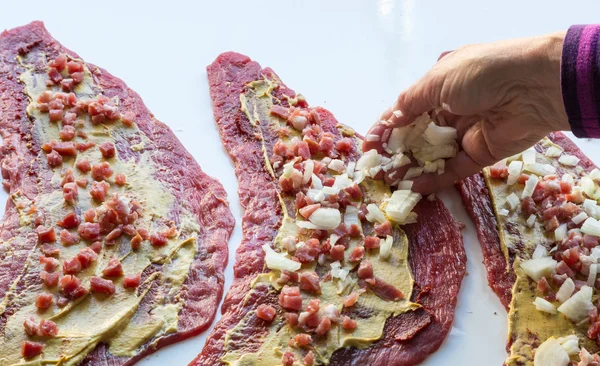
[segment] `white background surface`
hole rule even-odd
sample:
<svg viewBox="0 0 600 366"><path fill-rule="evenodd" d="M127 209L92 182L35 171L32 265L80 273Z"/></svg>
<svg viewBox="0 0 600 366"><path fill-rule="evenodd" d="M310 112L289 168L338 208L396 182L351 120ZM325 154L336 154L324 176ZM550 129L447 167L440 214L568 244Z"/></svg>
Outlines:
<svg viewBox="0 0 600 366"><path fill-rule="evenodd" d="M430 1L426 0L246 1L86 1L58 2L56 1L3 1L0 10L0 30L26 24L33 20L43 20L52 35L87 61L99 65L120 78L141 95L149 109L162 121L169 125L207 173L220 179L226 189L237 224L231 241L226 286L231 283L234 251L241 239L241 214L232 164L222 148L212 115L205 68L221 52L231 50L245 53L265 66L271 66L288 86L304 94L312 106L320 105L330 109L340 121L364 133L384 108L391 104L399 92L425 72L434 63L441 52L465 44L541 34L565 29L572 24L597 22L600 2L591 0L574 2L520 0L484 1L476 0ZM427 360L426 365L501 365L505 357L506 312L487 285L480 249L471 223L454 190L441 194L452 213L467 225L463 233L468 257L468 272L460 292L454 327L441 349ZM184 365L193 359L203 346L206 334L164 349L139 364L144 365ZM577 141L595 162L600 162L600 142Z"/></svg>

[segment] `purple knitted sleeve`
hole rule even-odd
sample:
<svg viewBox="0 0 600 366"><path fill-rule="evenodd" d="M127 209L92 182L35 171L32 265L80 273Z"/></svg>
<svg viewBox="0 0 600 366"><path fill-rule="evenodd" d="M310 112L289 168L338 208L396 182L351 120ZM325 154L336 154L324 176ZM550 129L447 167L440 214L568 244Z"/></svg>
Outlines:
<svg viewBox="0 0 600 366"><path fill-rule="evenodd" d="M561 84L563 100L572 131L577 137L583 137L600 138L600 56L598 40L600 36L600 25L573 25L568 31L563 46L561 69Z"/></svg>

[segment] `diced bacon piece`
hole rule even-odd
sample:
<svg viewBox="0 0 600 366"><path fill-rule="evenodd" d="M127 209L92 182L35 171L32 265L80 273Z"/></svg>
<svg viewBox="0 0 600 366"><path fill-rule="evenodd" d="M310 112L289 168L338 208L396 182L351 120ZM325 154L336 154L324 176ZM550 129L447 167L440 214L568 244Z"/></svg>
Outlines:
<svg viewBox="0 0 600 366"><path fill-rule="evenodd" d="M319 143L314 139L307 135L303 136L303 141L308 145L310 153L312 154L316 154L320 152L320 150ZM315 169L314 171L317 175L320 171L320 169Z"/></svg>
<svg viewBox="0 0 600 366"><path fill-rule="evenodd" d="M112 105L104 105L103 109L103 115L109 120L115 120L120 118L120 114L117 107Z"/></svg>
<svg viewBox="0 0 600 366"><path fill-rule="evenodd" d="M72 142L56 142L53 146L53 150L57 152L62 156L76 156L77 154L77 150L74 143Z"/></svg>
<svg viewBox="0 0 600 366"><path fill-rule="evenodd" d="M57 285L59 280L59 274L58 272L54 273L50 273L46 271L40 271L40 276L42 280L47 287L53 287Z"/></svg>
<svg viewBox="0 0 600 366"><path fill-rule="evenodd" d="M47 243L42 245L41 250L42 254L43 254L48 257L52 257L57 256L60 254L60 249L51 244L50 244Z"/></svg>
<svg viewBox="0 0 600 366"><path fill-rule="evenodd" d="M286 120L291 117L290 116L290 109L279 105L272 105L269 111L271 115L273 115L281 118L285 120Z"/></svg>
<svg viewBox="0 0 600 366"><path fill-rule="evenodd" d="M40 321L39 328L39 334L40 336L44 336L55 337L58 333L58 328L55 322L54 322L50 320L43 319Z"/></svg>
<svg viewBox="0 0 600 366"><path fill-rule="evenodd" d="M364 247L367 249L375 249L380 247L380 238L372 236L365 236L364 243Z"/></svg>
<svg viewBox="0 0 600 366"><path fill-rule="evenodd" d="M91 264L91 263L97 259L98 255L94 250L89 247L86 247L81 249L77 255L77 258L80 263L82 268L88 268Z"/></svg>
<svg viewBox="0 0 600 366"><path fill-rule="evenodd" d="M490 166L490 176L495 179L506 179L508 176L508 167L500 167L500 168L492 166L491 168Z"/></svg>
<svg viewBox="0 0 600 366"><path fill-rule="evenodd" d="M348 235L349 233L350 237L357 237L361 235L362 233L361 229L360 228L357 224L353 224L349 227L348 231Z"/></svg>
<svg viewBox="0 0 600 366"><path fill-rule="evenodd" d="M78 84L82 82L84 77L84 73L82 72L75 72L71 74L71 77L75 84Z"/></svg>
<svg viewBox="0 0 600 366"><path fill-rule="evenodd" d="M303 359L304 365L307 366L313 366L314 364L315 357L313 351L309 351L305 356Z"/></svg>
<svg viewBox="0 0 600 366"><path fill-rule="evenodd" d="M73 205L76 201L78 197L78 186L74 183L66 183L63 187L63 196L66 203Z"/></svg>
<svg viewBox="0 0 600 366"><path fill-rule="evenodd" d="M81 286L81 282L80 279L73 275L67 274L62 277L59 281L59 290L67 297L73 299L78 298L87 294L87 290Z"/></svg>
<svg viewBox="0 0 600 366"><path fill-rule="evenodd" d="M29 359L35 357L39 355L43 352L44 346L42 343L35 342L29 341L23 341L21 351L22 356L27 359Z"/></svg>
<svg viewBox="0 0 600 366"><path fill-rule="evenodd" d="M38 324L33 317L28 317L30 318L26 318L23 324L25 332L30 336L35 336L39 334L39 326Z"/></svg>
<svg viewBox="0 0 600 366"><path fill-rule="evenodd" d="M115 294L115 286L113 282L109 280L94 276L90 280L90 291L96 293L103 293L109 295Z"/></svg>
<svg viewBox="0 0 600 366"><path fill-rule="evenodd" d="M53 300L53 295L49 293L41 293L40 295L39 293L36 299L36 307L41 310L45 310L49 308L52 304Z"/></svg>
<svg viewBox="0 0 600 366"><path fill-rule="evenodd" d="M537 286L537 290L541 293L545 295L547 294L550 288L550 287L546 278L544 277L543 277L538 281Z"/></svg>
<svg viewBox="0 0 600 366"><path fill-rule="evenodd" d="M298 314L296 313L286 312L284 316L287 323L290 327L295 327L298 323Z"/></svg>
<svg viewBox="0 0 600 366"><path fill-rule="evenodd" d="M75 122L77 115L76 113L68 112L66 113L65 113L62 119L63 128L64 127L68 127L66 126L72 127Z"/></svg>
<svg viewBox="0 0 600 366"><path fill-rule="evenodd" d="M55 242L56 238L55 231L54 233L54 228L47 228L41 225L36 228L37 236L38 234L38 239L40 243L48 243Z"/></svg>
<svg viewBox="0 0 600 366"><path fill-rule="evenodd" d="M336 142L335 146L337 151L344 153L349 153L353 151L355 146L355 145L352 139L347 137L344 137Z"/></svg>
<svg viewBox="0 0 600 366"><path fill-rule="evenodd" d="M111 258L108 263L104 270L102 272L104 276L109 277L118 277L123 275L123 271L121 263L118 258Z"/></svg>
<svg viewBox="0 0 600 366"><path fill-rule="evenodd" d="M137 274L124 276L123 283L123 287L126 288L136 288L139 286L141 279L141 274L139 273Z"/></svg>
<svg viewBox="0 0 600 366"><path fill-rule="evenodd" d="M106 237L107 244L109 242L113 242L117 239L122 235L122 229L120 228L114 228Z"/></svg>
<svg viewBox="0 0 600 366"><path fill-rule="evenodd" d="M544 222L544 224L546 231L553 231L557 229L560 224L556 216L553 216L552 218Z"/></svg>
<svg viewBox="0 0 600 366"><path fill-rule="evenodd" d="M298 248L295 253L295 257L302 263L309 263L315 260L321 252L320 248L320 244L318 239L310 238L312 239L307 240L304 245Z"/></svg>
<svg viewBox="0 0 600 366"><path fill-rule="evenodd" d="M130 242L131 248L135 250L140 248L141 244L143 240L142 236L140 234L136 234L131 240Z"/></svg>
<svg viewBox="0 0 600 366"><path fill-rule="evenodd" d="M111 142L103 142L99 147L99 149L103 157L103 158L107 159L112 158L115 156L115 147L113 143Z"/></svg>
<svg viewBox="0 0 600 366"><path fill-rule="evenodd" d="M317 203L317 204L308 205L304 207L299 210L300 215L306 219L308 219L312 214L315 211L321 207L321 204Z"/></svg>
<svg viewBox="0 0 600 366"><path fill-rule="evenodd" d="M47 90L43 92L42 93L38 98L37 101L39 103L46 103L46 104L51 102L53 98L53 94L52 91L48 90Z"/></svg>
<svg viewBox="0 0 600 366"><path fill-rule="evenodd" d="M559 207L560 208L558 217L562 220L570 220L580 209L578 206L573 203L569 202L568 202Z"/></svg>
<svg viewBox="0 0 600 366"><path fill-rule="evenodd" d="M54 67L50 67L48 71L48 75L50 79L53 83L59 83L63 78L59 71L55 68Z"/></svg>
<svg viewBox="0 0 600 366"><path fill-rule="evenodd" d="M579 246L565 250L562 254L562 260L570 267L572 267L575 263L579 261L580 255L580 250Z"/></svg>
<svg viewBox="0 0 600 366"><path fill-rule="evenodd" d="M373 268L371 263L365 260L360 263L357 273L358 277L362 279L372 278L373 276Z"/></svg>
<svg viewBox="0 0 600 366"><path fill-rule="evenodd" d="M122 229L123 229L123 233L130 236L134 236L137 234L136 230L134 226L130 224L126 225L124 225Z"/></svg>
<svg viewBox="0 0 600 366"><path fill-rule="evenodd" d="M79 225L78 232L80 236L80 237L86 240L94 240L98 238L100 234L100 225L97 223L95 223L86 222Z"/></svg>
<svg viewBox="0 0 600 366"><path fill-rule="evenodd" d="M572 192L572 188L571 184L567 182L562 181L558 184L560 184L560 189L562 194L569 194Z"/></svg>
<svg viewBox="0 0 600 366"><path fill-rule="evenodd" d="M592 249L593 248L599 245L599 237L587 234L586 233L583 237L583 243L584 247Z"/></svg>
<svg viewBox="0 0 600 366"><path fill-rule="evenodd" d="M59 133L59 135L60 139L64 141L68 141L72 140L75 136L76 131L74 127L69 125L65 125L67 126L63 126L63 127Z"/></svg>
<svg viewBox="0 0 600 366"><path fill-rule="evenodd" d="M350 262L357 262L361 260L364 256L365 252L365 248L362 246L357 246L359 247L355 247L350 254L349 259Z"/></svg>
<svg viewBox="0 0 600 366"><path fill-rule="evenodd" d="M355 291L353 292L347 296L345 298L343 303L344 307L351 307L355 305L358 300L359 296L360 296L360 292Z"/></svg>
<svg viewBox="0 0 600 366"><path fill-rule="evenodd" d="M270 323L271 322L273 321L276 315L276 310L271 306L266 304L262 304L257 307L256 313L257 317L266 321Z"/></svg>
<svg viewBox="0 0 600 366"><path fill-rule="evenodd" d="M82 268L82 266L77 256L74 257L68 260L64 260L62 265L63 271L66 274L76 274L80 272Z"/></svg>
<svg viewBox="0 0 600 366"><path fill-rule="evenodd" d="M49 61L48 66L55 69L60 72L64 70L67 65L67 56L64 54L60 54L53 60Z"/></svg>
<svg viewBox="0 0 600 366"><path fill-rule="evenodd" d="M295 362L295 358L294 354L288 351L284 353L282 357L282 366L293 366L294 362Z"/></svg>
<svg viewBox="0 0 600 366"><path fill-rule="evenodd" d="M352 330L356 329L357 325L357 322L349 317L347 316L343 316L342 319L341 324L343 329L348 330Z"/></svg>
<svg viewBox="0 0 600 366"><path fill-rule="evenodd" d="M79 151L83 152L95 146L95 143L93 142L88 142L90 141L82 143L77 143L76 146ZM79 133L81 131L78 131L78 135Z"/></svg>
<svg viewBox="0 0 600 366"><path fill-rule="evenodd" d="M314 272L302 272L299 276L299 286L301 290L312 292L318 292L321 290L319 282L319 276Z"/></svg>
<svg viewBox="0 0 600 366"><path fill-rule="evenodd" d="M287 285L283 287L279 297L279 304L284 308L289 310L300 311L302 308L302 298L300 294L300 288L295 286L291 287Z"/></svg>
<svg viewBox="0 0 600 366"><path fill-rule="evenodd" d="M56 258L41 256L39 258L40 265L41 263L44 267L44 270L50 272L54 271L58 266L60 263Z"/></svg>
<svg viewBox="0 0 600 366"><path fill-rule="evenodd" d="M141 236L143 240L145 240L149 239L149 234L147 230L143 228L137 228L137 233Z"/></svg>
<svg viewBox="0 0 600 366"><path fill-rule="evenodd" d="M76 164L77 169L84 173L86 173L90 171L91 170L91 166L89 162L89 160L84 158L77 161Z"/></svg>
<svg viewBox="0 0 600 366"><path fill-rule="evenodd" d="M573 191L572 193L568 194L566 194L565 199L566 197L567 201L572 202L578 204L580 204L584 202L584 198L582 192L578 190L579 191Z"/></svg>
<svg viewBox="0 0 600 366"><path fill-rule="evenodd" d="M67 169L62 180L61 181L61 187L64 187L66 183L71 183L75 181L73 173L71 169Z"/></svg>
<svg viewBox="0 0 600 366"><path fill-rule="evenodd" d="M95 200L99 202L103 202L105 199L107 194L110 187L109 183L105 181L94 181L91 185L89 192L91 197Z"/></svg>
<svg viewBox="0 0 600 366"><path fill-rule="evenodd" d="M63 98L54 98L49 104L49 108L52 110L61 110L61 112L64 108ZM56 96L59 96L59 93L57 93Z"/></svg>
<svg viewBox="0 0 600 366"><path fill-rule="evenodd" d="M91 177L95 180L100 181L104 179L108 178L113 175L113 171L108 162L103 162L98 164L94 164L91 169Z"/></svg>
<svg viewBox="0 0 600 366"><path fill-rule="evenodd" d="M295 155L300 157L304 160L306 160L310 159L311 155L311 153L308 144L304 141L298 141L293 147Z"/></svg>
<svg viewBox="0 0 600 366"><path fill-rule="evenodd" d="M555 266L556 273L560 275L565 274L572 279L575 275L575 273L566 262L562 261L561 261Z"/></svg>
<svg viewBox="0 0 600 366"><path fill-rule="evenodd" d="M90 223L94 221L96 217L96 213L94 209L90 209L86 211L85 210L83 217L84 215L84 218L85 222L89 222Z"/></svg>
<svg viewBox="0 0 600 366"><path fill-rule="evenodd" d="M89 182L87 178L80 178L82 179L77 179L76 182L77 185L82 188L86 188Z"/></svg>
<svg viewBox="0 0 600 366"><path fill-rule="evenodd" d="M153 246L158 247L164 246L168 243L168 239L167 238L164 234L160 233L153 233L150 237L150 242Z"/></svg>
<svg viewBox="0 0 600 366"><path fill-rule="evenodd" d="M93 125L96 125L101 124L105 122L106 118L104 114L97 114L99 115L94 115L91 117L91 121Z"/></svg>
<svg viewBox="0 0 600 366"><path fill-rule="evenodd" d="M73 90L75 85L75 81L71 78L66 78L61 81L61 86L63 91L68 92L72 91Z"/></svg>
<svg viewBox="0 0 600 366"><path fill-rule="evenodd" d="M298 347L304 347L309 345L312 341L312 337L309 335L304 333L300 333L293 338L295 343Z"/></svg>
<svg viewBox="0 0 600 366"><path fill-rule="evenodd" d="M82 72L84 68L83 67L83 63L78 61L68 61L66 65L68 73L71 74L75 73L76 72Z"/></svg>
<svg viewBox="0 0 600 366"><path fill-rule="evenodd" d="M91 249L96 253L99 254L101 252L102 246L102 242L98 241L94 242L88 247Z"/></svg>
<svg viewBox="0 0 600 366"><path fill-rule="evenodd" d="M338 244L333 246L330 251L330 255L332 260L335 261L340 261L344 259L345 246L341 245Z"/></svg>
<svg viewBox="0 0 600 366"><path fill-rule="evenodd" d="M125 126L131 126L135 123L136 117L135 113L131 111L128 111L122 115L121 118L122 121Z"/></svg>
<svg viewBox="0 0 600 366"><path fill-rule="evenodd" d="M61 231L60 236L61 243L66 246L73 245L79 243L79 237L65 229Z"/></svg>
<svg viewBox="0 0 600 366"><path fill-rule="evenodd" d="M526 217L528 217L533 214L537 213L537 208L535 203L532 198L528 196L521 201L521 207L523 212L524 212Z"/></svg>
<svg viewBox="0 0 600 366"><path fill-rule="evenodd" d="M48 103L37 103L37 108L38 108L40 112L47 113L50 111Z"/></svg>
<svg viewBox="0 0 600 366"><path fill-rule="evenodd" d="M320 322L316 329L315 328L315 333L319 335L323 335L327 333L330 330L331 326L331 321L329 318L325 317L320 321Z"/></svg>
<svg viewBox="0 0 600 366"><path fill-rule="evenodd" d="M115 183L120 186L124 186L126 183L126 177L125 175L121 173L117 173L115 176Z"/></svg>
<svg viewBox="0 0 600 366"><path fill-rule="evenodd" d="M62 156L56 151L53 150L46 156L48 164L52 167L56 167L61 165L63 160Z"/></svg>
<svg viewBox="0 0 600 366"><path fill-rule="evenodd" d="M345 188L345 192L349 194L352 199L357 200L361 200L363 197L362 191L358 185L357 184L353 184L355 185Z"/></svg>
<svg viewBox="0 0 600 366"><path fill-rule="evenodd" d="M335 144L332 138L328 136L323 136L319 142L319 147L321 151L326 153L334 149L335 145Z"/></svg>

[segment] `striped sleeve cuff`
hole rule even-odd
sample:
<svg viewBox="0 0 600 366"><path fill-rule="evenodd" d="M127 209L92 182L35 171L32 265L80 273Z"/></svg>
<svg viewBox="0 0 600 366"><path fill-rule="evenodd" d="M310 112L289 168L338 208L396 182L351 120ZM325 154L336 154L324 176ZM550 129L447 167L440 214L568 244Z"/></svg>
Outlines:
<svg viewBox="0 0 600 366"><path fill-rule="evenodd" d="M577 137L585 137L600 138L600 59L600 52L598 52L600 33L600 25L574 25L569 28L563 46L561 69L561 86L564 105L568 116L572 131Z"/></svg>

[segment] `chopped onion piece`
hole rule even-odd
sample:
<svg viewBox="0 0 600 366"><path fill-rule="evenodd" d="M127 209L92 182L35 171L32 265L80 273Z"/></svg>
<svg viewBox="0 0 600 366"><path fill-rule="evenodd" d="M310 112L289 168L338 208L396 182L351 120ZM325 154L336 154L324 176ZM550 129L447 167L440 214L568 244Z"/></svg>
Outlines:
<svg viewBox="0 0 600 366"><path fill-rule="evenodd" d="M453 143L457 138L457 131L455 128L451 127L437 126L434 122L430 122L427 127L423 135L425 140L432 145L437 146L441 145L445 145Z"/></svg>
<svg viewBox="0 0 600 366"><path fill-rule="evenodd" d="M551 146L546 150L545 155L545 156L550 157L558 157L562 154L563 150L562 148L555 146Z"/></svg>
<svg viewBox="0 0 600 366"><path fill-rule="evenodd" d="M532 259L521 262L521 267L527 276L528 276L537 282L543 277L551 274L555 267L557 262L550 257L541 257L543 258Z"/></svg>
<svg viewBox="0 0 600 366"><path fill-rule="evenodd" d="M397 188L400 190L411 190L414 183L413 181L408 180L398 181Z"/></svg>
<svg viewBox="0 0 600 366"><path fill-rule="evenodd" d="M567 352L562 346L554 337L550 337L538 347L535 351L534 362L534 366L568 366L570 362L570 358Z"/></svg>
<svg viewBox="0 0 600 366"><path fill-rule="evenodd" d="M569 299L575 290L575 286L574 282L571 278L567 278L567 279L561 286L556 294L556 299L561 303L563 303Z"/></svg>
<svg viewBox="0 0 600 366"><path fill-rule="evenodd" d="M586 212L582 211L582 212L572 218L572 222L578 225L584 221L588 218L588 216Z"/></svg>
<svg viewBox="0 0 600 366"><path fill-rule="evenodd" d="M354 224L358 225L360 227L362 226L358 217L358 209L354 206L347 206L345 211L344 218L344 224L348 227L349 227Z"/></svg>
<svg viewBox="0 0 600 366"><path fill-rule="evenodd" d="M561 224L554 232L555 237L555 241L560 241L562 242L567 236L567 224Z"/></svg>
<svg viewBox="0 0 600 366"><path fill-rule="evenodd" d="M331 234L329 241L330 239L330 245L333 246L337 243L336 242L341 238L339 236L335 234Z"/></svg>
<svg viewBox="0 0 600 366"><path fill-rule="evenodd" d="M347 172L349 178L353 178L353 176L356 166L356 162L352 161L348 163L347 166L346 172Z"/></svg>
<svg viewBox="0 0 600 366"><path fill-rule="evenodd" d="M589 174L589 175L592 180L600 182L600 169L596 168L594 168Z"/></svg>
<svg viewBox="0 0 600 366"><path fill-rule="evenodd" d="M406 127L402 127L394 128L391 133L389 139L387 143L390 150L394 152L402 152L406 151L405 141L408 133L412 127L407 125Z"/></svg>
<svg viewBox="0 0 600 366"><path fill-rule="evenodd" d="M339 189L344 189L353 185L355 183L348 177L349 176L345 173L334 177L336 178L333 186Z"/></svg>
<svg viewBox="0 0 600 366"><path fill-rule="evenodd" d="M594 308L594 306L591 300L593 291L591 287L587 286L583 286L580 291L576 293L572 296L559 307L558 311L565 315L566 317L575 322L579 322L587 318L589 311Z"/></svg>
<svg viewBox="0 0 600 366"><path fill-rule="evenodd" d="M598 208L597 204L595 200L585 199L582 206L583 210L591 217L596 217L598 214Z"/></svg>
<svg viewBox="0 0 600 366"><path fill-rule="evenodd" d="M325 208L321 207L316 210L310 215L309 219L312 223L316 225L321 229L331 230L336 228L340 225L341 221L341 215L339 210L332 208Z"/></svg>
<svg viewBox="0 0 600 366"><path fill-rule="evenodd" d="M334 186L330 187L328 186L324 186L320 191L327 195L334 195L338 193L339 193L340 189Z"/></svg>
<svg viewBox="0 0 600 366"><path fill-rule="evenodd" d="M451 145L444 145L434 146L430 145L421 147L413 150L413 155L421 165L424 165L426 161L434 161L440 159L445 159L450 158L456 156L458 149L457 143L455 143Z"/></svg>
<svg viewBox="0 0 600 366"><path fill-rule="evenodd" d="M592 217L588 217L590 218L586 219L581 228L582 233L600 237L600 222Z"/></svg>
<svg viewBox="0 0 600 366"><path fill-rule="evenodd" d="M387 235L385 240L382 241L380 245L380 253L379 251L380 258L384 259L388 259L389 258L391 254L391 250L393 243L393 237L389 235Z"/></svg>
<svg viewBox="0 0 600 366"><path fill-rule="evenodd" d="M409 215L421 198L421 194L407 190L400 190L400 189L393 192L392 196L387 201L385 209L387 217L392 221L401 224L405 224Z"/></svg>
<svg viewBox="0 0 600 366"><path fill-rule="evenodd" d="M314 161L310 159L306 161L305 160L304 167L303 180L303 184L307 184L310 180L313 174L314 168Z"/></svg>
<svg viewBox="0 0 600 366"><path fill-rule="evenodd" d="M365 175L363 171L355 171L354 176L354 180L353 178L354 183L359 184L363 182L365 178Z"/></svg>
<svg viewBox="0 0 600 366"><path fill-rule="evenodd" d="M289 162L285 164L284 163L282 174L283 177L287 179L287 178L291 178L295 169L294 166L294 165L296 162L296 160L293 160Z"/></svg>
<svg viewBox="0 0 600 366"><path fill-rule="evenodd" d="M374 149L372 149L362 155L356 164L356 170L363 170L372 168L380 165L382 156Z"/></svg>
<svg viewBox="0 0 600 366"><path fill-rule="evenodd" d="M563 154L559 159L559 163L560 163L567 166L575 166L579 163L580 159L575 156L566 154Z"/></svg>
<svg viewBox="0 0 600 366"><path fill-rule="evenodd" d="M501 216L508 216L510 212L506 209L502 208L503 209L499 209L498 214Z"/></svg>
<svg viewBox="0 0 600 366"><path fill-rule="evenodd" d="M315 189L319 189L323 188L323 186L322 182L318 176L313 173L312 176L311 186Z"/></svg>
<svg viewBox="0 0 600 366"><path fill-rule="evenodd" d="M513 210L519 206L520 202L519 197L514 193L512 193L506 197L506 199L509 205L511 210Z"/></svg>
<svg viewBox="0 0 600 366"><path fill-rule="evenodd" d="M547 255L547 250L543 245L539 244L538 244L532 255L532 259L535 259L548 256Z"/></svg>
<svg viewBox="0 0 600 366"><path fill-rule="evenodd" d="M296 224L299 228L315 230L317 229L321 229L316 225L309 221L297 220L296 219Z"/></svg>
<svg viewBox="0 0 600 366"><path fill-rule="evenodd" d="M328 164L328 168L336 172L343 172L345 169L345 165L343 161L338 159L332 159L332 161Z"/></svg>
<svg viewBox="0 0 600 366"><path fill-rule="evenodd" d="M301 264L292 260L288 258L282 254L276 252L267 244L263 244L262 248L265 253L265 260L266 266L270 269L279 270L296 271L301 268Z"/></svg>
<svg viewBox="0 0 600 366"><path fill-rule="evenodd" d="M403 180L407 180L418 177L418 176L422 175L424 169L421 167L412 167L408 169L403 178Z"/></svg>
<svg viewBox="0 0 600 366"><path fill-rule="evenodd" d="M528 171L537 175L542 176L551 175L556 173L556 168L553 166L549 164L535 163L531 163L533 164L525 164L524 169Z"/></svg>
<svg viewBox="0 0 600 366"><path fill-rule="evenodd" d="M561 179L564 183L565 182L572 184L574 183L574 179L573 175L569 173L564 173Z"/></svg>
<svg viewBox="0 0 600 366"><path fill-rule="evenodd" d="M387 220L384 214L383 213L376 204L371 203L367 206L367 210L368 212L366 216L367 220L372 223L375 222L383 223Z"/></svg>
<svg viewBox="0 0 600 366"><path fill-rule="evenodd" d="M343 281L345 280L349 272L349 270L342 268L339 261L336 261L331 263L331 271L332 277L337 278Z"/></svg>
<svg viewBox="0 0 600 366"><path fill-rule="evenodd" d="M526 183L524 189L522 193L521 198L531 197L538 183L539 179L535 174L531 174Z"/></svg>
<svg viewBox="0 0 600 366"><path fill-rule="evenodd" d="M526 225L531 228L533 227L536 221L536 216L535 214L531 214L528 218L526 222Z"/></svg>
<svg viewBox="0 0 600 366"><path fill-rule="evenodd" d="M406 155L400 153L392 156L391 160L392 168L397 168L410 164L411 162L410 158Z"/></svg>
<svg viewBox="0 0 600 366"><path fill-rule="evenodd" d="M508 167L508 172L509 174L507 180L507 184L512 185L516 183L521 173L523 167L523 163L520 161L515 160L515 161L510 162L509 166Z"/></svg>
<svg viewBox="0 0 600 366"><path fill-rule="evenodd" d="M565 337L561 337L557 339L558 341L568 354L571 356L577 355L580 351L579 344L579 340L577 336L573 334Z"/></svg>
<svg viewBox="0 0 600 366"><path fill-rule="evenodd" d="M532 147L522 152L521 155L522 160L525 165L528 165L536 163L536 150Z"/></svg>
<svg viewBox="0 0 600 366"><path fill-rule="evenodd" d="M381 170L382 169L381 166L376 166L378 167L369 168L367 171L368 174L367 175L374 178Z"/></svg>
<svg viewBox="0 0 600 366"><path fill-rule="evenodd" d="M587 196L591 198L594 197L595 189L596 191L596 186L594 182L590 177L586 175L586 176L582 177L580 181L580 185L583 191Z"/></svg>
<svg viewBox="0 0 600 366"><path fill-rule="evenodd" d="M542 298L538 297L537 296L535 300L533 303L538 311L542 311L551 314L556 314L557 312L556 308L553 304Z"/></svg>
<svg viewBox="0 0 600 366"><path fill-rule="evenodd" d="M588 286L593 287L595 286L596 279L598 272L598 268L599 264L591 264L589 268L589 272L587 282Z"/></svg>

